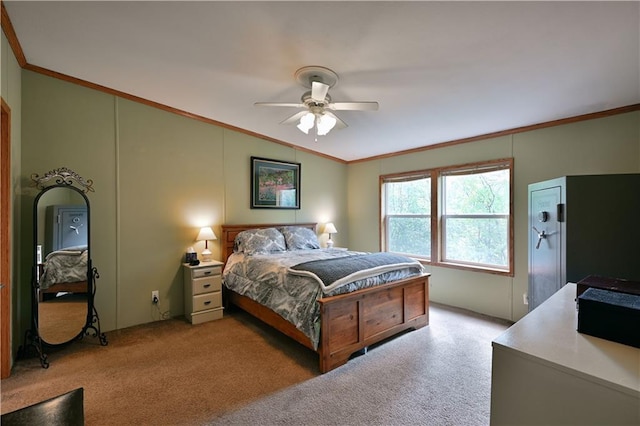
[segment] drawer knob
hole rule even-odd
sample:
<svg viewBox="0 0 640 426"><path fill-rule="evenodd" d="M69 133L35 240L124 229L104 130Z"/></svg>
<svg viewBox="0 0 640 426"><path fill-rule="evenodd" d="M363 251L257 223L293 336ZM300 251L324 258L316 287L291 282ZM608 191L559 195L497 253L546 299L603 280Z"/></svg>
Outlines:
<svg viewBox="0 0 640 426"><path fill-rule="evenodd" d="M205 300L204 305L208 305L211 304L211 301L206 301Z"/></svg>
<svg viewBox="0 0 640 426"><path fill-rule="evenodd" d="M205 288L207 288L211 286L210 284L206 284L202 286Z"/></svg>
<svg viewBox="0 0 640 426"><path fill-rule="evenodd" d="M204 274L207 275L211 274L213 272L209 271L205 271Z"/></svg>

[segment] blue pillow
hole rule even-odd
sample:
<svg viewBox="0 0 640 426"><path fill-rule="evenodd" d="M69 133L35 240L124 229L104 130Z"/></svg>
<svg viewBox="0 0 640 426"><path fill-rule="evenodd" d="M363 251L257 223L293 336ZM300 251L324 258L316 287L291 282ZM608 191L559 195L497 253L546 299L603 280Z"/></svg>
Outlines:
<svg viewBox="0 0 640 426"><path fill-rule="evenodd" d="M234 243L234 251L244 253L248 255L257 254L261 254L273 252L279 252L286 251L286 248L284 236L275 228L266 228L262 229L254 229L240 232L236 237Z"/></svg>
<svg viewBox="0 0 640 426"><path fill-rule="evenodd" d="M290 226L279 228L284 237L286 244L287 250L296 250L319 249L320 245L318 241L317 236L313 230L303 227Z"/></svg>

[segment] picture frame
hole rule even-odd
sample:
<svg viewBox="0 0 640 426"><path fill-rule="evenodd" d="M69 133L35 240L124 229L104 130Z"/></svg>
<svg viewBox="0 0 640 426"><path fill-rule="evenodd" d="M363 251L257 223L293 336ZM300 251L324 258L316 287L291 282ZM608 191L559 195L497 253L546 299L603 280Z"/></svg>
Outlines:
<svg viewBox="0 0 640 426"><path fill-rule="evenodd" d="M300 209L301 189L301 164L251 156L251 209Z"/></svg>

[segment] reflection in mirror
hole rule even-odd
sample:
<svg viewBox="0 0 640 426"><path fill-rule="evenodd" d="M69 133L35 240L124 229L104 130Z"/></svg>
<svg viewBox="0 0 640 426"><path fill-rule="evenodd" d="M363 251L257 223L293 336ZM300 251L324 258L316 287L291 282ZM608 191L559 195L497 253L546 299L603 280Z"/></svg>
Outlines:
<svg viewBox="0 0 640 426"><path fill-rule="evenodd" d="M65 343L73 339L81 333L86 320L87 312L87 298L86 293L59 292L52 298L39 302L38 309L40 336L44 342L53 345Z"/></svg>
<svg viewBox="0 0 640 426"><path fill-rule="evenodd" d="M80 334L87 320L88 308L87 292L88 256L88 231L89 227L86 202L80 192L72 187L56 187L42 194L37 204L37 238L36 253L38 265L39 292L38 297L38 312L39 334L44 343L55 345L68 342Z"/></svg>

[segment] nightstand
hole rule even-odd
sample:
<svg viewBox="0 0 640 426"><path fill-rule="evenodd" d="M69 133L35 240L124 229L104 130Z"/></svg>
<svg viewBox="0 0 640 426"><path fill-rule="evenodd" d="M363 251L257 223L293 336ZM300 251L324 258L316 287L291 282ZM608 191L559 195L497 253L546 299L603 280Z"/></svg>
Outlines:
<svg viewBox="0 0 640 426"><path fill-rule="evenodd" d="M220 319L223 315L221 275L223 262L212 261L210 262L202 262L198 265L194 266L187 264L183 264L184 274L184 284L185 318L193 324L197 324L208 321Z"/></svg>

